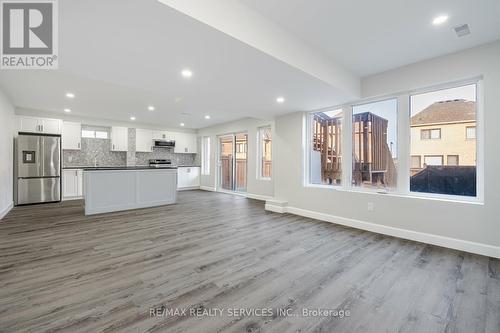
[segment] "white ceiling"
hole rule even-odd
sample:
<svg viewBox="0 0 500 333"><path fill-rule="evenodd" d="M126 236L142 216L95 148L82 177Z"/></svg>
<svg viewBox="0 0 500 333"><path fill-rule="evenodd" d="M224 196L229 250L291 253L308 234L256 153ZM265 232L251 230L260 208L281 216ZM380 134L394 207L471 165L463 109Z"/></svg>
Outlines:
<svg viewBox="0 0 500 333"><path fill-rule="evenodd" d="M500 39L500 0L494 0L353 0L239 0L283 27L314 47L321 50L337 61L361 76L365 76L493 41ZM465 23L470 25L471 35L460 38L456 37L452 27ZM440 26L432 26L433 17L446 13L449 17L448 22Z"/></svg>
<svg viewBox="0 0 500 333"><path fill-rule="evenodd" d="M59 0L60 36L59 71L0 71L0 85L17 107L61 113L66 106L73 110L72 115L128 122L132 114L141 123L167 127L179 127L180 122L185 122L187 128L200 128L246 117L267 119L287 112L311 110L338 104L349 98L335 87L299 68L270 55L155 0ZM255 9L265 17L319 52L327 54L327 59L345 66L359 75L366 75L495 40L500 38L500 0L444 0L440 1L394 0L363 1L359 0L241 0L247 10ZM469 23L472 35L458 39L450 28L460 23ZM431 26L432 17L442 13L450 15L450 21L441 27ZM183 68L190 68L195 73L189 81L179 74ZM76 98L70 101L64 96L67 91L75 92ZM281 95L287 99L281 106L274 100ZM153 113L147 110L148 104L157 107ZM210 120L203 119L206 114L211 116Z"/></svg>
<svg viewBox="0 0 500 333"><path fill-rule="evenodd" d="M127 121L132 114L136 117L136 122L168 127L179 127L180 122L184 122L187 128L200 128L245 117L268 118L288 112L315 109L336 103L341 97L334 88L315 78L154 0L66 0L59 2L60 32L60 44L59 70L45 71L10 70L0 71L0 88L5 91L17 107L62 113L65 107L70 107L73 115ZM188 67L194 72L193 78L186 80L180 75L181 70ZM67 100L64 95L68 90L76 94L75 100ZM275 100L280 95L286 97L286 102L280 106ZM147 105L154 105L156 109L153 113L147 110ZM210 120L203 119L206 114L211 116Z"/></svg>

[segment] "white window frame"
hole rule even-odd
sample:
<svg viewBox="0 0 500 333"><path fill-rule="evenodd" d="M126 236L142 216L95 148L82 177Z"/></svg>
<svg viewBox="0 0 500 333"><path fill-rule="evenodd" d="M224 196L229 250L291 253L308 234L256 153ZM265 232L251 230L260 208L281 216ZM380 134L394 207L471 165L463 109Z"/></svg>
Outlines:
<svg viewBox="0 0 500 333"><path fill-rule="evenodd" d="M438 200L452 202L460 202L474 204L484 204L484 127L483 114L484 94L482 75L473 78L420 88L356 101L344 104L316 110L304 113L302 137L303 147L303 187L321 188L342 191L368 193L376 195L382 195L430 200ZM474 84L476 84L476 197L454 195L412 192L410 190L411 154L411 139L410 114L411 110L410 99L412 95L454 88ZM397 186L395 190L383 191L352 186L352 154L343 154L342 185L311 184L310 179L310 168L312 144L312 117L314 113L339 109L343 109L343 152L352 152L352 107L354 106L398 98L397 112L398 166Z"/></svg>
<svg viewBox="0 0 500 333"><path fill-rule="evenodd" d="M110 139L109 131L104 129L98 129L90 127L86 127L88 128L82 128L81 130L81 134L82 138L86 138L99 139L103 140ZM105 133L106 135L106 137L99 137L98 138L97 133ZM84 137L83 133L85 132L92 132L92 136L85 135Z"/></svg>
<svg viewBox="0 0 500 333"><path fill-rule="evenodd" d="M264 125L266 126L261 126L257 128L257 150L256 148L257 156L257 169L256 167L257 172L256 179L259 180L269 181L272 180L272 176L274 171L274 144L274 140L273 135L274 137L273 129L271 125ZM263 177L262 161L263 153L262 146L262 131L265 129L269 129L271 133L271 177Z"/></svg>
<svg viewBox="0 0 500 333"><path fill-rule="evenodd" d="M211 157L211 137L209 136L203 136L201 139L201 174L207 176L211 175L211 167L210 169L211 163L210 164Z"/></svg>

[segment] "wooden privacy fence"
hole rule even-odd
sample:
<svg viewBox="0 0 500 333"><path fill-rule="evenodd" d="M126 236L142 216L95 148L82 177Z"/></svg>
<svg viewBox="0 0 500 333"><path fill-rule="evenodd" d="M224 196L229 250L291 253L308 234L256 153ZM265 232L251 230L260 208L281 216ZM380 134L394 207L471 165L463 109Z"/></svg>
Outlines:
<svg viewBox="0 0 500 333"><path fill-rule="evenodd" d="M221 156L221 187L227 190L245 190L247 185L247 159L236 159L235 180L234 189L233 188L233 159L232 155Z"/></svg>

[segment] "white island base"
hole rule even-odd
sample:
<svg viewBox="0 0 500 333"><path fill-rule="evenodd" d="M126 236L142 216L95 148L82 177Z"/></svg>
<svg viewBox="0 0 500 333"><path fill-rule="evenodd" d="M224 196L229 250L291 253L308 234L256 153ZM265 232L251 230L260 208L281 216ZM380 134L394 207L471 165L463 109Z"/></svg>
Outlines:
<svg viewBox="0 0 500 333"><path fill-rule="evenodd" d="M95 169L84 169L83 181L84 185L85 215L89 215L110 212L157 206L172 204L176 202L177 194L177 169L173 168L157 169L159 168L145 168L101 169L97 168Z"/></svg>

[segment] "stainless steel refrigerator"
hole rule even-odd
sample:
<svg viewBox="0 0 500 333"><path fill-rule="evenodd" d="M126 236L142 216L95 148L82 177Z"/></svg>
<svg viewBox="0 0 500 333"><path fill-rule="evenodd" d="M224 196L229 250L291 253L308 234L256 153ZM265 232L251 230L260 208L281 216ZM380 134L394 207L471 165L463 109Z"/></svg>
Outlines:
<svg viewBox="0 0 500 333"><path fill-rule="evenodd" d="M56 202L61 200L61 136L20 133L15 141L15 153L16 157L15 178L15 199L16 205L30 204L48 202Z"/></svg>

